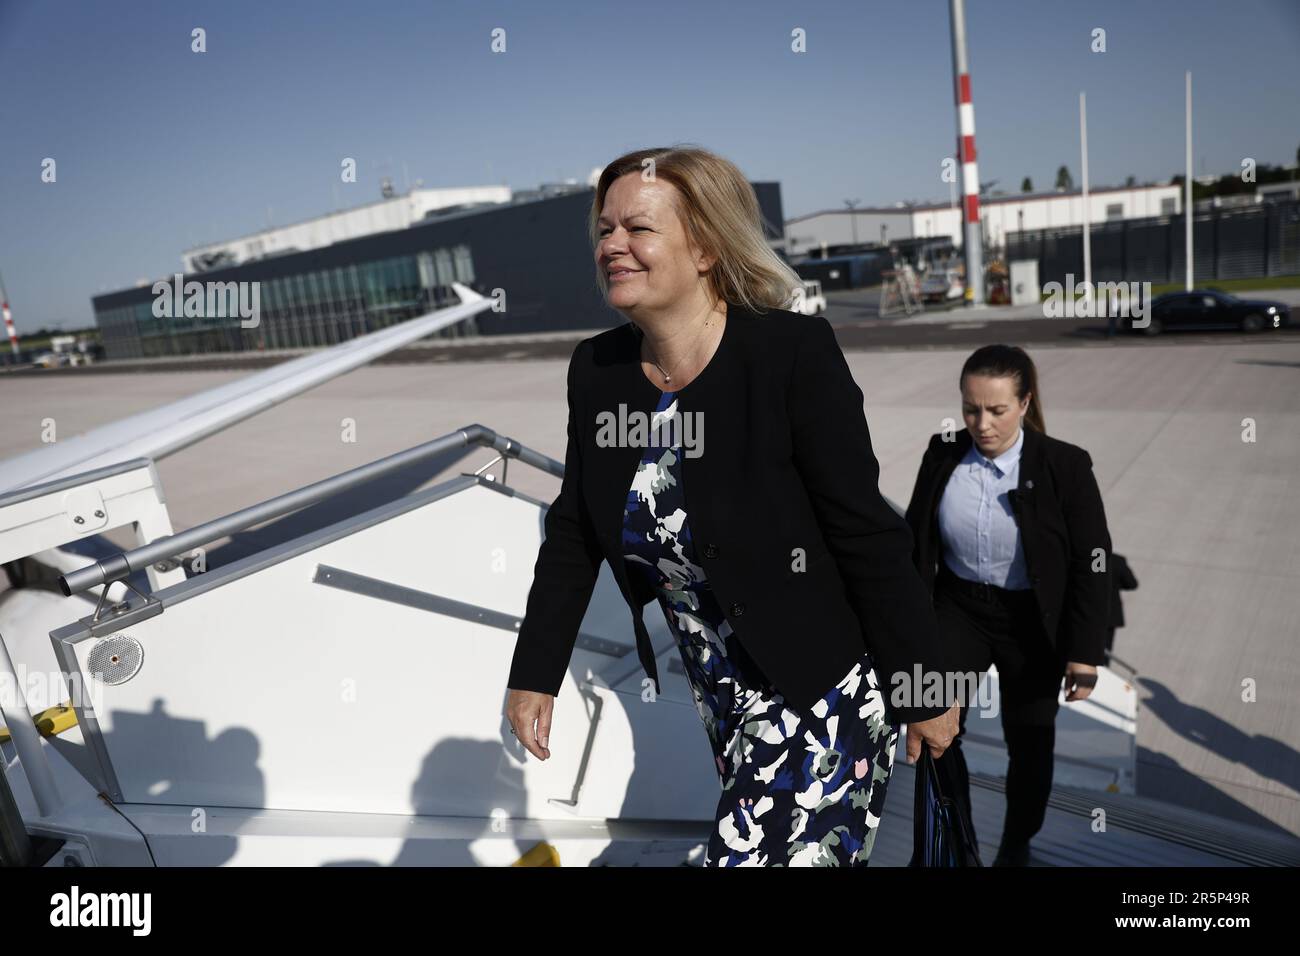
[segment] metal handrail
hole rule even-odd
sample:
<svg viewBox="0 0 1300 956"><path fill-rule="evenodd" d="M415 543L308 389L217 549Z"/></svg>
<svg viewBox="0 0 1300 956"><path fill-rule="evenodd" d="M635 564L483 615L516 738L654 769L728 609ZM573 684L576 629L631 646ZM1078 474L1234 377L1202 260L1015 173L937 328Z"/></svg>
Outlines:
<svg viewBox="0 0 1300 956"><path fill-rule="evenodd" d="M564 468L562 463L479 424L472 424L452 433L275 497L136 548L116 554L59 577L59 586L65 596L80 593L98 585L108 585L120 581L156 562L178 557L188 551L265 521L282 516L393 471L456 448L476 445L489 446L497 450L503 458L516 458L562 479ZM96 618L102 607L106 586L96 610Z"/></svg>
<svg viewBox="0 0 1300 956"><path fill-rule="evenodd" d="M0 765L0 867L16 867L29 865L33 855L32 841L27 831L15 799L9 786L5 769Z"/></svg>
<svg viewBox="0 0 1300 956"><path fill-rule="evenodd" d="M41 816L50 816L62 806L62 800L29 709L5 641L0 634L0 674L16 692L12 708L0 705L0 715L4 720ZM24 863L30 859L31 848L21 821L21 816L9 790L4 765L0 763L0 815L0 853L4 859Z"/></svg>

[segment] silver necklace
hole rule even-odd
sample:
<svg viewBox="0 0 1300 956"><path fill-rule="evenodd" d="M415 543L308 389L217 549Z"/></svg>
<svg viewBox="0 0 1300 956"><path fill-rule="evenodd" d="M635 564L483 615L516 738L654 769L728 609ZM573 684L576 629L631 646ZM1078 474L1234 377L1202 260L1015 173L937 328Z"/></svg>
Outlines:
<svg viewBox="0 0 1300 956"><path fill-rule="evenodd" d="M650 360L661 373L664 377L665 384L671 383L671 376L655 359L653 355L653 351L646 340L643 331L642 338L651 354ZM700 335L696 338L696 343L702 339L703 332L709 327L711 320L707 320Z"/></svg>

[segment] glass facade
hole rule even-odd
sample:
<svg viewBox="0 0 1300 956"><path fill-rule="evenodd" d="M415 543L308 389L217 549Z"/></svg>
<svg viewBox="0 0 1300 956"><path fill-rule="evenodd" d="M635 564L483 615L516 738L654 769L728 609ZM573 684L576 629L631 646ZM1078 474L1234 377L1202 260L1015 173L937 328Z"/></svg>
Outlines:
<svg viewBox="0 0 1300 956"><path fill-rule="evenodd" d="M471 250L464 244L415 254L350 264L330 269L295 273L259 281L259 326L243 329L239 314L160 318L153 316L153 299L120 307L94 310L107 358L113 359L269 349L292 349L325 347L402 322L458 301L450 282L472 283L475 279ZM433 334L442 337L475 333L471 320ZM185 276L185 281L208 282L200 272ZM227 271L221 282L240 282Z"/></svg>

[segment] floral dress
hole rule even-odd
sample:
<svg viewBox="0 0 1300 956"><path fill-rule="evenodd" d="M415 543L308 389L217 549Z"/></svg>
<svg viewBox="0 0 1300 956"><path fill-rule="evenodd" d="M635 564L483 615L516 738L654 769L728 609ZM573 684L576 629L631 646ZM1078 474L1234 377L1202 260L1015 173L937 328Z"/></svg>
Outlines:
<svg viewBox="0 0 1300 956"><path fill-rule="evenodd" d="M899 728L889 718L869 652L813 706L803 713L786 704L739 643L697 560L686 513L679 442L672 447L648 446L628 492L623 533L624 558L629 574L643 574L653 587L678 645L697 708L713 751L722 791L706 853L705 866L867 866L883 807ZM654 424L671 418L679 410L675 392L663 392L655 410Z"/></svg>

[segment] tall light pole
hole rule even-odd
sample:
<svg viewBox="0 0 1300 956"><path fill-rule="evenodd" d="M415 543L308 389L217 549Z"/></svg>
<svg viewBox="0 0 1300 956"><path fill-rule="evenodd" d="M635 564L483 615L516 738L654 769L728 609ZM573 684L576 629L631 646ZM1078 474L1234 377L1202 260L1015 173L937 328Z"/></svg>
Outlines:
<svg viewBox="0 0 1300 956"><path fill-rule="evenodd" d="M846 199L844 201L850 212L853 243L854 248L858 245L858 237L856 225L856 216L855 207L861 200L856 199L852 200Z"/></svg>
<svg viewBox="0 0 1300 956"><path fill-rule="evenodd" d="M1191 292L1194 283L1193 228L1192 171L1192 72L1186 71L1186 151L1185 162L1186 168L1184 206L1185 228L1185 256L1186 260L1185 277L1185 290Z"/></svg>
<svg viewBox="0 0 1300 956"><path fill-rule="evenodd" d="M1091 307L1093 292L1091 266L1090 241L1090 213L1086 113L1086 94L1082 91L1079 98L1082 178L1082 227L1084 283L1085 302Z"/></svg>
<svg viewBox="0 0 1300 956"><path fill-rule="evenodd" d="M982 245L979 210L979 186L974 137L974 115L966 49L964 10L964 0L950 0L953 63L959 133L959 152L963 197L964 243L963 248L966 267L966 298L969 305L980 305L984 304Z"/></svg>

